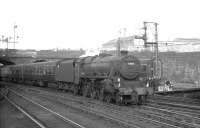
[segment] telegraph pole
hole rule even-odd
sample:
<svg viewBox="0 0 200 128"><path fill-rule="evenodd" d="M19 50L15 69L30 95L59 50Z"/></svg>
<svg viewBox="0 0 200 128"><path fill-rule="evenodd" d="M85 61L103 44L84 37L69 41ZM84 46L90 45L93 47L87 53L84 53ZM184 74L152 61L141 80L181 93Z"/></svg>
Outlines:
<svg viewBox="0 0 200 128"><path fill-rule="evenodd" d="M158 51L158 33L157 26L158 28L158 23L154 23L155 27L155 48L154 46L155 51L156 65L155 70L156 68L156 73L155 75L158 79L159 74L158 76L158 58L159 60Z"/></svg>
<svg viewBox="0 0 200 128"><path fill-rule="evenodd" d="M117 41L117 56L120 56L120 41L121 43L120 36Z"/></svg>
<svg viewBox="0 0 200 128"><path fill-rule="evenodd" d="M0 41L0 42L5 43L6 43L6 48L5 49L6 53L5 53L7 57L9 54L9 44L12 44L12 42L15 50L15 43L17 43L17 39L20 37L16 36L16 30L17 26L15 23L13 27L13 33L14 31L13 36L14 37L8 36L10 37L2 35Z"/></svg>
<svg viewBox="0 0 200 128"><path fill-rule="evenodd" d="M155 70L155 74L154 74L157 79L158 77L158 58L159 60L158 51L158 31L157 26L158 28L158 23L154 22L144 22L144 26L145 34L144 34L146 37L144 41L145 42L145 46L147 46L149 44L153 46L154 50L154 55L153 55L155 59L156 63L154 68ZM147 31L148 27L147 29L148 26L146 25L150 24L154 25L154 30L155 28L154 33L155 31L154 36L154 41L153 42L149 42L147 38L148 38L147 35Z"/></svg>
<svg viewBox="0 0 200 128"><path fill-rule="evenodd" d="M121 34L122 32L120 28L119 32L119 36L117 42L117 49L116 47L117 54L116 52L117 56L118 56L122 55L120 53L121 45L120 47L121 39Z"/></svg>
<svg viewBox="0 0 200 128"><path fill-rule="evenodd" d="M126 32L128 30L126 28L123 28L123 36L122 36L122 28L119 30L119 36L117 40L117 47L116 50L117 50L117 56L121 56L121 44L123 40L123 42L125 42ZM123 37L121 38L121 37ZM122 38L124 38L122 39Z"/></svg>
<svg viewBox="0 0 200 128"><path fill-rule="evenodd" d="M153 49L154 53L153 52L153 56L155 59L156 63L154 69L155 69L155 73L154 75L157 79L159 75L158 72L158 61L159 57L158 52L158 28L157 30L158 26L158 23L154 22L145 22L143 23L144 27L143 30L144 28L144 34L141 36L135 36L135 39L142 39L144 42L144 47L148 47L148 45L151 45ZM147 32L148 28L148 24L150 24L154 25L154 30L155 28L154 33L155 31L154 37L154 41L149 41L148 38Z"/></svg>

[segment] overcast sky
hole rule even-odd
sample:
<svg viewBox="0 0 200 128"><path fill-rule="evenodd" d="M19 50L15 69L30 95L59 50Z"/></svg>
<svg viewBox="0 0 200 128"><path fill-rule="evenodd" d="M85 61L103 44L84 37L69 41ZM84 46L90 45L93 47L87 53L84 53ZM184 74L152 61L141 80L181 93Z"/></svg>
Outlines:
<svg viewBox="0 0 200 128"><path fill-rule="evenodd" d="M16 31L19 37L19 42L15 47L19 49L39 49L68 48L74 49L77 48L92 48L99 47L101 44L119 36L118 32L120 28L127 28L127 35L137 34L142 25L143 21L153 21L159 23L159 40L171 40L176 37L195 38L200 38L200 20L199 16L200 8L200 3L196 0L124 0L0 0L0 35L13 36L13 26L15 22L17 26ZM7 45L0 43L0 47L4 47ZM11 49L13 46L9 45Z"/></svg>

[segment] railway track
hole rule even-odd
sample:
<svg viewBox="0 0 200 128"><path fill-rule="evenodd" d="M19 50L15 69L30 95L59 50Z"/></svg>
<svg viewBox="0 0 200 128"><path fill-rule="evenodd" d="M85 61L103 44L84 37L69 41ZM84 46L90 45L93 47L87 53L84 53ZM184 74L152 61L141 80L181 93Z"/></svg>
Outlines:
<svg viewBox="0 0 200 128"><path fill-rule="evenodd" d="M45 126L37 119L33 116L27 112L21 107L8 98L6 97L8 96L3 96L6 100L16 108L22 113L28 117L30 119L36 124L37 124L38 127L42 128L46 128L46 126Z"/></svg>
<svg viewBox="0 0 200 128"><path fill-rule="evenodd" d="M167 111L172 111L183 114L190 116L196 117L200 118L200 111L192 108L189 107L191 106L185 106L185 104L182 108L180 104L178 104L178 106L174 104L173 105L165 103L163 104L154 103L150 103L150 104L145 105L150 108L152 107L153 108L157 108L159 112L159 109L163 109Z"/></svg>
<svg viewBox="0 0 200 128"><path fill-rule="evenodd" d="M133 128L143 128L138 126L137 126L134 124L130 122L126 121L110 116L103 113L96 113L95 111L89 110L82 108L81 110L84 111L88 112L86 113L90 113L94 114L91 116L95 116L94 115L100 117L101 119L104 118L105 120L109 120L109 122L114 123L115 123L115 126L113 127L120 127L127 128L125 127L130 128L130 127ZM52 97L50 98L39 96L40 97L36 98L33 98L32 101L36 102L36 103L41 105L42 106L47 106L51 108L56 108L57 105L58 106L57 104L66 106L65 107L65 109L69 109L69 105L68 107L66 104L59 102L58 103L56 99L52 99ZM46 104L39 103L39 102L38 98L39 98L40 98L40 101L47 101L47 99L49 103L52 102L54 103L54 105L56 104L56 105L56 106L54 106L53 106L49 104L48 105ZM19 92L16 92L12 89L8 89L11 91L19 95L23 94L23 97L27 97L26 94L23 93L19 94ZM79 109L80 110L80 108L75 108L75 109ZM72 106L70 107L74 109L74 107L73 108ZM34 95L29 95L32 96Z"/></svg>
<svg viewBox="0 0 200 128"><path fill-rule="evenodd" d="M43 128L45 127L41 124L33 117L16 104L8 99L8 98L1 93L0 92L0 96L3 98L0 102L1 102L0 105L1 116L0 123L1 121L0 126L2 128L9 128L13 127L18 128L39 128L43 127Z"/></svg>
<svg viewBox="0 0 200 128"><path fill-rule="evenodd" d="M194 113L186 112L178 110L169 109L165 107L162 106L162 108L160 108L157 106L142 106L142 109L144 109L148 111L152 111L154 114L158 114L163 113L163 116L167 117L178 122L182 122L192 126L193 125L197 127L200 127L200 119L199 114L194 115Z"/></svg>
<svg viewBox="0 0 200 128"><path fill-rule="evenodd" d="M7 96L4 96L6 100L7 100L20 111L24 114L34 122L41 128L66 128L87 128L67 118L56 112L51 110L44 106L20 94L15 92L15 91L9 89L9 94L8 92ZM52 118L49 118L50 117Z"/></svg>
<svg viewBox="0 0 200 128"><path fill-rule="evenodd" d="M65 98L65 100L61 100L60 98L56 97L48 97L51 95L46 95L46 97L44 93L42 94L44 95L40 95L37 97L41 99L40 100L48 101L47 100L50 102L54 102L52 103L57 105L55 106L61 106L61 105L65 107L65 109L75 109L80 111L80 110L85 112L88 113L92 114L93 117L94 115L100 117L101 119L104 118L105 120L109 120L111 122L117 123L117 125L121 127L121 126L125 127L138 128L143 128L143 126L141 126L141 127L134 123L127 120L122 120L124 119L117 118L108 114L102 112L96 111L94 109L83 106L77 105L77 100L75 105L75 102L70 102L68 99L67 102ZM33 96L35 94L30 94L29 92L29 96ZM26 95L22 92L19 92L24 94L22 95ZM116 125L115 127L117 127Z"/></svg>
<svg viewBox="0 0 200 128"><path fill-rule="evenodd" d="M182 103L170 102L166 101L154 100L150 100L150 104L154 104L155 106L155 104L160 105L164 105L170 107L178 108L183 109L191 109L189 110L193 111L193 113L198 113L196 112L200 111L200 106L187 104Z"/></svg>
<svg viewBox="0 0 200 128"><path fill-rule="evenodd" d="M156 113L155 112L155 107L154 110L150 109L146 109L142 108L133 110L135 109L130 110L130 108L124 107L120 107L115 105L103 103L104 104L103 106L101 102L97 105L94 106L99 106L99 108L102 108L108 112L112 112L113 115L117 116L122 115L126 115L122 117L130 121L136 118L142 120L143 120L143 124L146 120L146 122L156 125L155 124L157 125L152 127L156 127L160 126L165 127L199 127L199 122L198 124L199 118L197 118L191 122L188 118L188 117L186 118L187 115L184 115L184 116L185 118L182 117L183 115L178 115L176 111L169 113L169 110L167 114L166 111L167 110L160 111L162 110L158 111L162 114ZM60 102L66 102L66 97L60 96L56 98L59 99ZM95 107L91 104L95 104L92 99L91 101L87 101L92 103L85 105L88 106L91 108L93 108ZM37 90L33 89L30 90L33 92L37 92ZM52 99L52 95L50 95L49 93L46 95L51 96L51 100ZM79 102L82 104L79 99L75 102ZM74 103L74 98L70 98L71 100L73 99L72 103L73 101ZM82 108L85 106L79 106ZM44 92L41 93L44 95ZM70 100L68 99L67 99L68 101ZM139 124L134 124L137 125ZM48 100L50 100L49 98ZM62 99L63 98L65 99ZM177 120L174 120L175 119Z"/></svg>
<svg viewBox="0 0 200 128"><path fill-rule="evenodd" d="M138 108L134 106L134 109L130 109L130 107L126 107L126 106L118 108L119 112L120 111L126 112L126 115L129 116L134 115L132 114L137 114L141 115L146 119L156 122L166 124L171 124L171 126L184 127L188 127L186 128L193 127L200 127L200 118L198 117L193 117L190 115L183 113L182 113L175 111L170 111L166 109L162 109L156 108L152 109L153 107L150 109L145 109L148 107L143 105L139 108ZM113 105L109 105L106 107L109 107L114 108L119 106Z"/></svg>
<svg viewBox="0 0 200 128"><path fill-rule="evenodd" d="M191 106L200 106L200 100L194 99L183 97L168 96L165 96L155 95L151 97L149 101L151 102L155 101L159 102L163 101L161 102L165 101L164 102L174 103L178 104L176 103L183 104L187 104Z"/></svg>

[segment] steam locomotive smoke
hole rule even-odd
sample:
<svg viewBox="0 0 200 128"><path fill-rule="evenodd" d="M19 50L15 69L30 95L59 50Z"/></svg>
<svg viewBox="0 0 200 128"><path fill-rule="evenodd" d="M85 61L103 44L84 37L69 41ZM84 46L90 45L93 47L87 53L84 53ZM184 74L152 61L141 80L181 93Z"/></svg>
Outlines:
<svg viewBox="0 0 200 128"><path fill-rule="evenodd" d="M91 50L87 50L84 55L79 56L82 57L92 56L99 55L100 53L100 51L98 50L91 49L93 50L89 49Z"/></svg>

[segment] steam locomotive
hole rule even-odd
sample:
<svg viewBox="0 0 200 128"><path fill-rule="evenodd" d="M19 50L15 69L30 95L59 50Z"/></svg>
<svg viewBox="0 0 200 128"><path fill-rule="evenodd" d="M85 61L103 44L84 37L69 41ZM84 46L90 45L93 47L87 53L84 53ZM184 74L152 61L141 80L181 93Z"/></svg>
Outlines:
<svg viewBox="0 0 200 128"><path fill-rule="evenodd" d="M12 65L1 68L1 75L0 73L1 80L8 81L19 82L23 83L26 82L30 82L34 84L34 85L47 86L50 84L54 84L59 89L64 89L72 92L77 95L81 95L97 99L108 102L114 101L118 104L125 104L132 103L141 104L145 102L148 95L153 94L153 88L146 86L148 81L147 78L147 66L141 64L139 59L132 55L117 56L102 54L97 56L79 58L69 59L65 59L57 61L46 62L42 62L26 64Z"/></svg>

